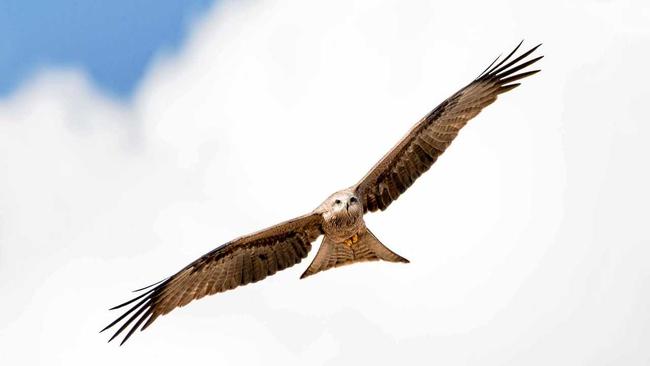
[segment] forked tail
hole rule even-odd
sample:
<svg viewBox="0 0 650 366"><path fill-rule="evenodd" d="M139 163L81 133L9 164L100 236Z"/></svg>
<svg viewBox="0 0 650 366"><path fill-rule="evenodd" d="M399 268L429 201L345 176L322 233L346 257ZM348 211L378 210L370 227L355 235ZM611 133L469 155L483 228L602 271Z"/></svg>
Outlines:
<svg viewBox="0 0 650 366"><path fill-rule="evenodd" d="M343 242L333 242L326 236L323 240L317 253L314 259L306 271L302 274L301 279L328 269L358 262L382 260L392 262L396 262L409 263L409 261L395 253L385 246L367 228L365 232Z"/></svg>

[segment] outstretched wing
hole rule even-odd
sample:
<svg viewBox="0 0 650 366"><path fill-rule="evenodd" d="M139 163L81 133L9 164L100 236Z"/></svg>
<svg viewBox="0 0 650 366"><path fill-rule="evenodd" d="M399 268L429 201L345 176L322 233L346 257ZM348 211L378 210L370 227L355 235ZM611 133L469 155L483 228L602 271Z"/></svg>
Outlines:
<svg viewBox="0 0 650 366"><path fill-rule="evenodd" d="M168 313L177 307L183 306L195 299L232 289L236 287L261 280L279 271L292 266L306 257L311 247L311 243L322 234L321 214L311 213L246 236L241 237L223 245L202 256L172 276L158 283L137 291L147 291L142 294L110 310L116 309L131 305L126 312L102 330L106 330L127 319L111 338L109 342L132 325L121 344L125 342L141 324L143 330L153 323L157 317Z"/></svg>
<svg viewBox="0 0 650 366"><path fill-rule="evenodd" d="M538 70L518 72L542 58L542 56L526 60L540 45L539 45L510 60L522 44L520 43L509 55L497 64L498 58L476 79L443 102L417 123L402 140L379 161L355 187L355 192L363 203L365 212L385 209L412 185L415 180L432 166L432 165L451 143L462 127L485 107L495 101L498 95L521 85L513 82L539 72Z"/></svg>

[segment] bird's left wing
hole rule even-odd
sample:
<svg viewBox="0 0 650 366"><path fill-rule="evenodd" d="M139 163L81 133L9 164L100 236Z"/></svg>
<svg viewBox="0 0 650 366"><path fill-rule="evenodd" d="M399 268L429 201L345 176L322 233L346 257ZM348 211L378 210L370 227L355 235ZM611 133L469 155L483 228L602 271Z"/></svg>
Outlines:
<svg viewBox="0 0 650 366"><path fill-rule="evenodd" d="M364 212L385 209L412 185L415 180L432 166L438 157L443 153L467 122L478 114L482 109L496 100L498 95L513 89L519 85L516 81L538 72L537 70L518 72L539 60L544 56L529 59L525 59L537 49L539 45L512 59L511 59L521 44L519 44L507 57L495 65L496 60L476 79L443 102L417 123L398 144L383 157L354 188L364 207Z"/></svg>
<svg viewBox="0 0 650 366"><path fill-rule="evenodd" d="M110 310L131 306L127 311L101 331L109 329L122 321L126 320L110 339L109 342L130 326L129 331L123 339L122 344L142 325L141 331L148 327L157 317L168 313L177 307L183 306L195 299L221 292L261 280L279 271L294 265L306 257L311 247L311 243L322 234L322 216L318 213L311 213L234 240L219 247L204 255L187 266L174 275L158 283L136 291L145 291L140 295Z"/></svg>

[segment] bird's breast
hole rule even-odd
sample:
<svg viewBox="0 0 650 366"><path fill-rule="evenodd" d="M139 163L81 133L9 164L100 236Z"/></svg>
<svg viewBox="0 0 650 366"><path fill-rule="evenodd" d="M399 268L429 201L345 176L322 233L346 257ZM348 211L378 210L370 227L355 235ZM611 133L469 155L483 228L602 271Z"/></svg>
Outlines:
<svg viewBox="0 0 650 366"><path fill-rule="evenodd" d="M323 228L326 236L337 242L342 241L351 237L355 234L360 233L365 230L365 224L363 218L363 214L349 214L345 212L335 213L324 216Z"/></svg>

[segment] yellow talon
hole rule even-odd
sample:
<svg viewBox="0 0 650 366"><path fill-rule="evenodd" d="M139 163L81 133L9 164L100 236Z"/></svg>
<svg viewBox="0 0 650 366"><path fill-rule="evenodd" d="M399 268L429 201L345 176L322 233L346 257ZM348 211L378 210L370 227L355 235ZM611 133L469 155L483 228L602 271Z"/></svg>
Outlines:
<svg viewBox="0 0 650 366"><path fill-rule="evenodd" d="M346 245L350 247L351 246L359 241L358 235L356 234L350 238L345 240L344 243Z"/></svg>

